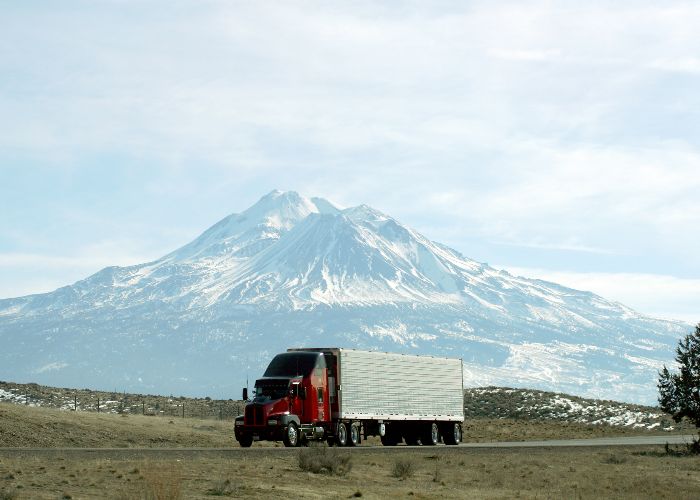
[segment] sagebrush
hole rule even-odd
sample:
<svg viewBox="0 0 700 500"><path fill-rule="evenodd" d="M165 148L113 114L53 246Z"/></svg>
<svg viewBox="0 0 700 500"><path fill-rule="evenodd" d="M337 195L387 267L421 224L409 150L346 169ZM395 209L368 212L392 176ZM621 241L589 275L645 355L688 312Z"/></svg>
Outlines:
<svg viewBox="0 0 700 500"><path fill-rule="evenodd" d="M323 446L313 446L299 450L298 458L299 466L301 470L308 472L341 476L347 474L352 468L352 463L351 456L348 452L343 453L336 449Z"/></svg>

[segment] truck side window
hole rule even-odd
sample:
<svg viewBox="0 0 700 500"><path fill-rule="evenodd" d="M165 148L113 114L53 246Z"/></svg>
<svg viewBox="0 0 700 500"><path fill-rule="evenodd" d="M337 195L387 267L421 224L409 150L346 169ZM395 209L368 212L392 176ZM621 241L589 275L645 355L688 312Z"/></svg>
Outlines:
<svg viewBox="0 0 700 500"><path fill-rule="evenodd" d="M323 389L321 388L317 388L317 395L318 403L323 404Z"/></svg>
<svg viewBox="0 0 700 500"><path fill-rule="evenodd" d="M336 394L335 377L329 376L328 379L329 398L329 402L331 405L335 404L336 400Z"/></svg>

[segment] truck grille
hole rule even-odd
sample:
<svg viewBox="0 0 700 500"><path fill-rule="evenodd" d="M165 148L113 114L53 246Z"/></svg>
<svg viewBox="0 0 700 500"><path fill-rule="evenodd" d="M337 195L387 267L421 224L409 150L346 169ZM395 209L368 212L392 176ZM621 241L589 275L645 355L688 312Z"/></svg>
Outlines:
<svg viewBox="0 0 700 500"><path fill-rule="evenodd" d="M264 425L263 408L257 405L248 405L245 410L245 425Z"/></svg>

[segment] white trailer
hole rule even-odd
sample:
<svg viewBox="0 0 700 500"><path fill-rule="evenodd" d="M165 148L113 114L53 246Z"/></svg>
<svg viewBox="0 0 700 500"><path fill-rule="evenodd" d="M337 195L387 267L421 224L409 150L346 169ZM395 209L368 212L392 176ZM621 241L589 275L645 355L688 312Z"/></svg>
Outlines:
<svg viewBox="0 0 700 500"><path fill-rule="evenodd" d="M462 422L464 418L463 401L463 380L462 363L460 359L343 349L338 349L339 358L338 375L339 413L334 417L342 419L379 419L385 421L405 420Z"/></svg>
<svg viewBox="0 0 700 500"><path fill-rule="evenodd" d="M331 434L334 441L342 445L353 445L359 443L362 436L379 435L384 445L396 445L403 441L409 444L435 445L441 440L448 444L456 444L461 441L462 424L464 419L463 398L463 371L461 359L380 352L340 348L300 348L287 351L323 352L327 366L328 388L332 421Z"/></svg>

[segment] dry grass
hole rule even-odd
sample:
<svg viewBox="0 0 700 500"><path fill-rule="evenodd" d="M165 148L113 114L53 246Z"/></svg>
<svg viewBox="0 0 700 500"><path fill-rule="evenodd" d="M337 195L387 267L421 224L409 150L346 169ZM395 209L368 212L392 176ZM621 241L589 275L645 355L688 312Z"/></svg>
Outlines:
<svg viewBox="0 0 700 500"><path fill-rule="evenodd" d="M0 403L0 447L95 447L99 448L114 447L118 448L141 447L228 447L236 444L233 438L233 421L227 421L152 417L137 415L120 415L77 412Z"/></svg>
<svg viewBox="0 0 700 500"><path fill-rule="evenodd" d="M55 500L65 495L75 498L170 498L205 499L217 496L264 499L281 498L349 498L358 494L365 498L594 498L648 498L691 499L700 496L700 457L666 455L662 446L653 447L602 449L476 449L437 447L429 449L378 449L349 450L353 461L352 470L342 476L299 472L297 452L290 450L264 450L204 455L184 455L178 458L153 460L129 459L108 451L71 458L60 453L42 456L29 454L9 457L0 453L0 491L15 492L17 499ZM392 474L394 462L409 461L414 473L399 481Z"/></svg>
<svg viewBox="0 0 700 500"><path fill-rule="evenodd" d="M143 467L144 493L145 500L179 500L182 496L182 466L180 462L175 462L172 461L153 464L148 464Z"/></svg>

